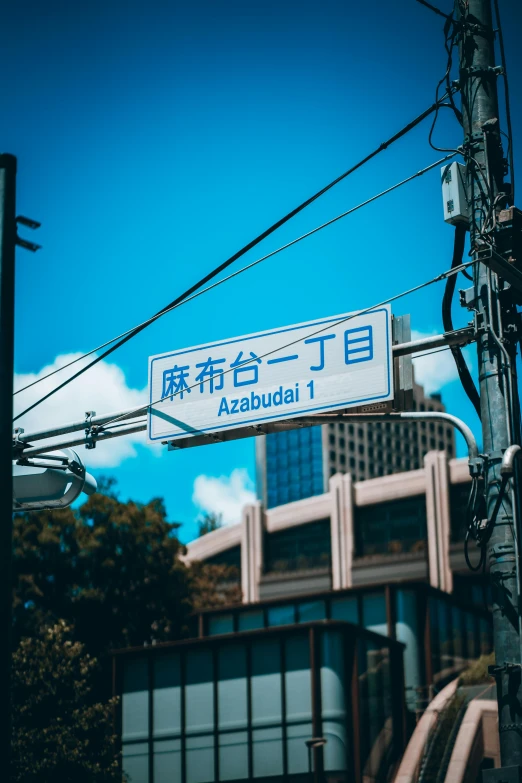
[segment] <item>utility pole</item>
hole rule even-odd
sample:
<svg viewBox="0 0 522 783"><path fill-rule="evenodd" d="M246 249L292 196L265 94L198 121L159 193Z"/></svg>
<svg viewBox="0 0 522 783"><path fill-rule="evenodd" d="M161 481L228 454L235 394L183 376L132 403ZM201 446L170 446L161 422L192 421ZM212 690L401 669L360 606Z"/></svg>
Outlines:
<svg viewBox="0 0 522 783"><path fill-rule="evenodd" d="M12 431L13 405L14 341L14 303L15 247L17 239L15 206L16 196L16 174L17 162L14 156L1 153L0 158L0 474L1 480L0 503L0 631L2 642L0 646L0 704L5 717L0 734L0 756L3 770L9 770L11 738L10 681L11 659L12 604Z"/></svg>
<svg viewBox="0 0 522 783"><path fill-rule="evenodd" d="M473 293L469 304L474 309L478 356L480 403L483 438L486 515L492 527L488 544L488 559L493 590L493 624L501 757L502 767L513 767L507 777L497 778L493 769L483 780L519 780L517 767L522 765L522 709L519 578L519 562L514 532L520 533L519 504L510 484L503 484L500 469L503 454L508 447L520 441L519 410L515 363L516 309L509 289L485 262L473 266ZM470 207L470 241L474 260L485 259L494 252L499 252L499 214L510 202L510 195L504 183L505 164L502 153L496 81L500 72L495 63L491 0L456 1L461 11L456 23L459 40L460 74L468 198Z"/></svg>

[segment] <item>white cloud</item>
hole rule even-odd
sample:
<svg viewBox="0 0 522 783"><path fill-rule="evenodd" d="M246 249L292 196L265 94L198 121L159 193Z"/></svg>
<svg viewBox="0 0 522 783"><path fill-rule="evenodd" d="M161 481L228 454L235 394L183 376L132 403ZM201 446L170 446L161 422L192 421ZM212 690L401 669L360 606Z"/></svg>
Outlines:
<svg viewBox="0 0 522 783"><path fill-rule="evenodd" d="M413 362L416 382L423 386L426 394L431 394L435 392L439 392L442 388L458 379L458 375L454 359L450 350L441 351L436 348L439 352L415 358ZM437 332L427 333L412 330L412 340L420 340L435 335ZM471 356L468 349L464 347L463 352L467 365L471 370Z"/></svg>
<svg viewBox="0 0 522 783"><path fill-rule="evenodd" d="M223 476L218 478L201 474L194 480L193 502L203 512L221 514L223 524L230 525L240 521L242 508L246 505L255 501L256 496L253 490L253 485L245 469L234 469L229 477Z"/></svg>
<svg viewBox="0 0 522 783"><path fill-rule="evenodd" d="M83 419L86 410L94 410L99 415L140 406L146 402L146 391L128 387L123 371L116 364L100 361L97 365L17 421L15 426L22 426L27 433ZM118 466L122 461L137 456L136 443L146 444L145 433L139 433L109 440L99 444L94 450L86 451L82 445L76 448L88 468L109 468ZM14 397L15 415L26 408L92 360L92 356L77 362L72 366ZM59 355L51 365L44 367L37 373L15 374L15 390L20 389L80 356L80 353ZM59 436L59 440L64 440L69 436Z"/></svg>

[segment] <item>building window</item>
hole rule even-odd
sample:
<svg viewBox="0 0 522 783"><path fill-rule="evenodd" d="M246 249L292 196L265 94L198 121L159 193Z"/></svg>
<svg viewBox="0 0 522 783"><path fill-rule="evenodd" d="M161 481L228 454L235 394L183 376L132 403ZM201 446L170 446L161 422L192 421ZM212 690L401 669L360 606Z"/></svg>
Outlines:
<svg viewBox="0 0 522 783"><path fill-rule="evenodd" d="M356 463L354 457L350 457L349 462L351 470L352 469L354 469Z"/></svg>
<svg viewBox="0 0 522 783"><path fill-rule="evenodd" d="M345 428L344 422L340 422L342 423L339 423L339 428L340 432L344 432L344 428Z"/></svg>
<svg viewBox="0 0 522 783"><path fill-rule="evenodd" d="M361 455L365 454L364 453L364 446L363 444L359 444L358 449L358 453Z"/></svg>
<svg viewBox="0 0 522 783"><path fill-rule="evenodd" d="M334 451L330 451L330 460L333 462L335 462L336 458L336 452Z"/></svg>
<svg viewBox="0 0 522 783"><path fill-rule="evenodd" d="M265 568L267 572L281 572L301 570L310 568L329 567L331 559L331 544L330 519L324 519L271 533L265 534Z"/></svg>
<svg viewBox="0 0 522 783"><path fill-rule="evenodd" d="M350 441L349 444L349 450L353 452L355 448L355 446L354 441Z"/></svg>
<svg viewBox="0 0 522 783"><path fill-rule="evenodd" d="M425 547L426 535L426 509L425 496L421 495L403 500L356 508L355 523L356 550L358 557L377 554L418 551L423 551Z"/></svg>
<svg viewBox="0 0 522 783"><path fill-rule="evenodd" d="M358 436L359 438L363 438L364 436L364 432L362 428L359 428L358 431Z"/></svg>
<svg viewBox="0 0 522 783"><path fill-rule="evenodd" d="M354 433L354 427L351 423L348 427L348 431L350 435L353 435Z"/></svg>
<svg viewBox="0 0 522 783"><path fill-rule="evenodd" d="M339 446L341 449L345 449L345 439L341 437L339 441Z"/></svg>
<svg viewBox="0 0 522 783"><path fill-rule="evenodd" d="M365 465L364 461L359 461L359 470L363 475L365 470Z"/></svg>
<svg viewBox="0 0 522 783"><path fill-rule="evenodd" d="M331 434L330 433L329 440L330 445L334 446L335 444L335 435Z"/></svg>
<svg viewBox="0 0 522 783"><path fill-rule="evenodd" d="M436 443L434 438L430 438L430 449L432 449L432 450L436 448Z"/></svg>
<svg viewBox="0 0 522 783"><path fill-rule="evenodd" d="M340 457L340 464L344 466L346 463L346 458L345 454L341 454Z"/></svg>

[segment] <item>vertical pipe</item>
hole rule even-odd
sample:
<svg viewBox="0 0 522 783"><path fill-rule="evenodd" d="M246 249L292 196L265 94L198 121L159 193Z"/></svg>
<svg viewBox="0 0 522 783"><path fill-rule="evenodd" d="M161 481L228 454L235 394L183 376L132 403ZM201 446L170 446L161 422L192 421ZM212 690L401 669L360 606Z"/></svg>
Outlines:
<svg viewBox="0 0 522 783"><path fill-rule="evenodd" d="M14 351L14 296L16 225L15 216L16 180L16 157L3 153L0 157L0 473L2 484L0 495L0 632L2 636L0 647L0 703L5 716L5 722L0 733L0 756L4 770L9 770L11 750L11 702L10 685L12 630L12 442Z"/></svg>
<svg viewBox="0 0 522 783"><path fill-rule="evenodd" d="M322 729L321 712L321 704L319 659L318 638L315 627L310 627L309 632L310 666L311 676L312 716L312 733L314 737L320 737ZM314 783L321 783L321 779L323 770L321 748L313 747L314 773Z"/></svg>

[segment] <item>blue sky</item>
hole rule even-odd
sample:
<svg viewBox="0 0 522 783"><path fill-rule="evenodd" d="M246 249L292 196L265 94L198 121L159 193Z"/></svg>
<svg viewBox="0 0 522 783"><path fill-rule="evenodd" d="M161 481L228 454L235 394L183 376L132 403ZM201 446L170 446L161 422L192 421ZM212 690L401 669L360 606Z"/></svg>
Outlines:
<svg viewBox="0 0 522 783"><path fill-rule="evenodd" d="M4 13L1 148L19 157L18 212L43 222L37 238L45 247L36 255L17 252L16 372L29 379L66 355L86 351L150 316L255 235L351 165L429 105L445 66L442 19L412 0L366 3L296 0L219 0L187 3L152 1L28 2L13 3ZM137 404L147 383L147 357L152 354L365 307L437 274L450 266L454 230L443 223L439 176L435 171L169 315L110 357L110 366L74 382L27 425L40 427L82 417L88 406L104 412ZM192 538L199 506L193 502L194 485L224 504L241 500L254 473L254 442L246 440L171 453L131 443L110 452L80 452L95 471L116 476L122 497L144 501L159 495L165 498L170 519L183 522L182 538ZM250 261L440 158L428 145L426 122L282 228L244 259ZM501 0L512 98L515 156L520 149L522 56L519 44L522 12L518 4ZM440 285L396 303L394 313L411 312L413 329L425 333L441 332ZM452 373L446 353L425 369L426 377L438 378L447 407L477 429L476 415ZM462 143L460 129L448 112L442 114L435 139L444 147ZM454 323L465 324L467 313L454 306ZM452 4L445 0L439 4L447 12Z"/></svg>

